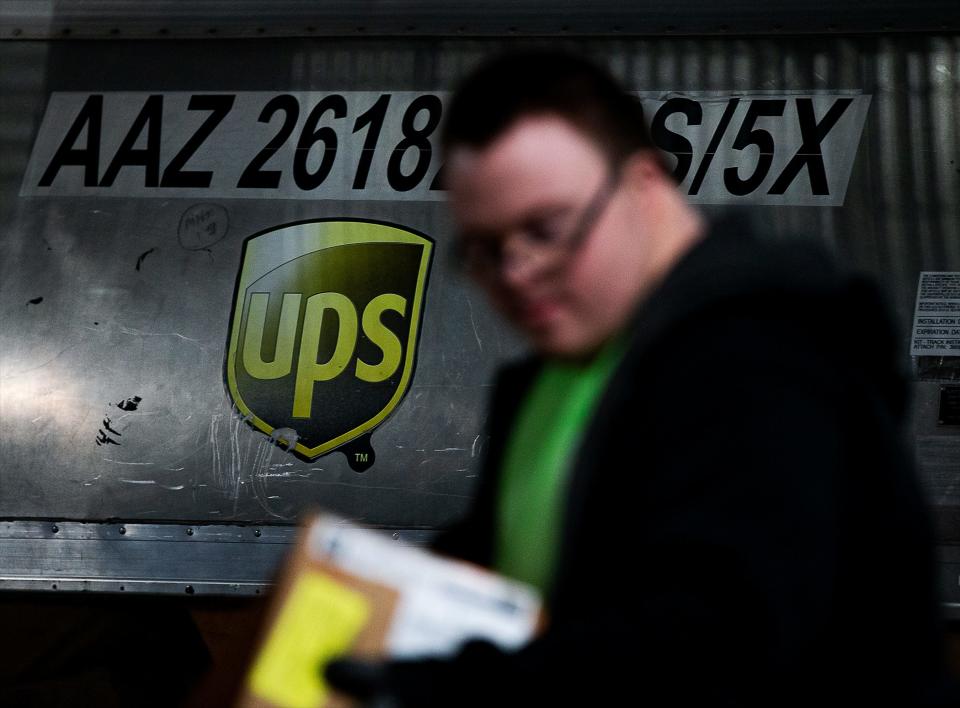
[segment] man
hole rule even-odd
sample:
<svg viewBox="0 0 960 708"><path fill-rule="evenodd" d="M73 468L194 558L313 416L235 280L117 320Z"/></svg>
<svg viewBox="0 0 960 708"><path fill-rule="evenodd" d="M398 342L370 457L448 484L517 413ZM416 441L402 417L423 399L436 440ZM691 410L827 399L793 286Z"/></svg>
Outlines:
<svg viewBox="0 0 960 708"><path fill-rule="evenodd" d="M402 706L581 705L907 705L933 704L942 667L930 540L921 499L899 431L906 399L894 334L872 285L841 272L819 247L800 242L772 243L736 219L708 226L678 190L646 133L640 107L602 71L579 59L554 52L502 56L470 76L448 106L445 140L447 186L465 268L534 348L537 357L501 373L489 412L490 442L477 498L466 520L439 540L438 549L537 585L545 594L550 621L542 635L514 654L474 641L452 660L333 664L327 674L334 686L360 697L383 695Z"/></svg>

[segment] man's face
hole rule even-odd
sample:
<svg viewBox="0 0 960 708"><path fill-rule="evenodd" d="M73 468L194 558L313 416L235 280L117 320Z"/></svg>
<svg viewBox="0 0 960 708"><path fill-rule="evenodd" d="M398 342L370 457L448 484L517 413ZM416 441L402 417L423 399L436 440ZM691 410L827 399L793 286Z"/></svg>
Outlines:
<svg viewBox="0 0 960 708"><path fill-rule="evenodd" d="M446 165L450 204L465 254L489 256L473 273L496 307L544 354L565 357L585 356L595 351L624 325L638 302L646 255L636 190L613 175L607 159L589 139L560 117L546 115L523 117L489 146L480 150L453 148Z"/></svg>

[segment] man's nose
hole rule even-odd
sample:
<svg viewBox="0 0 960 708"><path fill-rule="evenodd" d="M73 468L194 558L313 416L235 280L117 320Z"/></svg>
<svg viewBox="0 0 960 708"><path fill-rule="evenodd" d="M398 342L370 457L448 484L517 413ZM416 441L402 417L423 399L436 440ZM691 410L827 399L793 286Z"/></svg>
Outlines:
<svg viewBox="0 0 960 708"><path fill-rule="evenodd" d="M530 245L523 234L513 234L504 241L501 249L499 267L499 277L505 285L516 288L521 287L533 281L543 271L542 254Z"/></svg>

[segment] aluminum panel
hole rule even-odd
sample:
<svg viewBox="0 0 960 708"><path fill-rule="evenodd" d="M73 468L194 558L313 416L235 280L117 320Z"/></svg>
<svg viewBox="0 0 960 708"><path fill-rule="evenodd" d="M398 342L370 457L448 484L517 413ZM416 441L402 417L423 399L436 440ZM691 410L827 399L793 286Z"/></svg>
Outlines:
<svg viewBox="0 0 960 708"><path fill-rule="evenodd" d="M440 528L462 512L472 492L483 442L483 405L494 367L521 349L449 263L449 221L441 202L398 192L365 199L205 198L200 194L145 197L115 192L85 196L20 196L27 166L51 93L262 93L266 94L440 94L487 53L524 40L428 38L345 40L344 39L0 42L0 149L0 455L0 515L17 523L106 522L200 524L288 524L319 504L371 525L425 529ZM564 39L564 43L604 61L635 91L699 101L712 92L726 105L734 98L868 96L863 132L846 141L851 170L844 194L831 206L749 204L774 239L798 232L814 233L886 284L900 321L905 364L919 272L960 270L960 37L944 34L932 36ZM391 222L428 235L436 242L416 369L409 393L389 419L372 433L378 463L361 475L337 452L308 463L292 456L243 422L231 407L222 375L234 291L245 238L289 222L337 218ZM923 473L945 542L960 542L960 464L957 429L936 422L937 382L958 369L948 362L920 360L915 369L931 382L916 386L916 434ZM704 185L722 194L724 168L753 169L756 157L729 147L745 119L744 99L704 177ZM25 564L40 546L12 553L5 585L24 586ZM719 117L690 151L691 175L702 166ZM353 107L337 132L341 141L363 140ZM82 554L87 563L117 554L110 545ZM220 566L223 582L256 582ZM73 565L70 577L108 578ZM280 124L273 122L255 137L256 149ZM212 578L186 569L178 580ZM101 433L121 444L97 443ZM39 537L29 543L64 543Z"/></svg>

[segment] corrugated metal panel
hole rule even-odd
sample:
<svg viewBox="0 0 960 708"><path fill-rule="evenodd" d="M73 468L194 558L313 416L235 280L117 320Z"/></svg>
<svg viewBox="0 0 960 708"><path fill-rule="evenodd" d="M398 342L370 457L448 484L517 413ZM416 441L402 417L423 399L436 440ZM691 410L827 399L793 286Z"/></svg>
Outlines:
<svg viewBox="0 0 960 708"><path fill-rule="evenodd" d="M0 42L3 101L0 117L3 262L0 266L0 319L20 333L17 353L32 358L48 388L59 378L62 386L57 426L21 427L34 436L9 437L9 396L0 443L7 455L0 475L2 516L96 520L284 522L318 501L371 523L399 527L435 527L459 514L471 494L485 386L492 367L517 351L516 345L446 265L448 220L439 203L414 199L379 200L225 199L234 240L226 241L206 263L152 256L153 277L179 284L176 296L158 287L125 299L107 349L82 331L110 301L139 254L168 238L183 211L198 200L107 197L18 197L34 135L50 92L348 92L442 92L486 54L527 40L410 39L135 42ZM283 222L330 216L370 218L407 224L437 239L437 262L430 286L430 315L412 396L382 434L381 465L360 477L336 455L324 459L320 473L297 461L283 482L251 472L252 466L288 465L285 454L253 436L234 448L237 435L256 435L240 426L224 398L220 380L224 342L218 333L228 315L217 311L234 282L242 237ZM926 36L581 39L562 42L606 62L625 83L636 91L697 96L713 91L724 103L732 96L795 95L832 97L848 91L871 97L865 125L852 159L852 172L841 206L753 206L774 238L797 232L816 233L860 266L876 274L888 288L899 316L906 350L919 271L960 271L960 37L945 34ZM101 460L90 449L105 406L119 382L146 386L166 405L163 421L142 430L141 444L165 462L174 450L188 455L152 485ZM928 487L937 506L944 540L960 540L960 432L935 421L936 384L917 385L917 434ZM203 345L147 338L150 332L179 332L178 321L198 333ZM99 300L78 302L71 288L103 280ZM203 425L178 427L170 412L207 416ZM236 449L235 468L227 481L218 465ZM46 293L48 310L29 310L26 300ZM72 327L57 302L84 319ZM715 164L706 179L717 180L724 164ZM796 138L795 125L781 131L784 141ZM105 362L120 362L108 379ZM0 371L0 392L12 385ZM205 306L183 305L186 295ZM154 322L150 331L133 321ZM125 359L120 347L133 346Z"/></svg>

